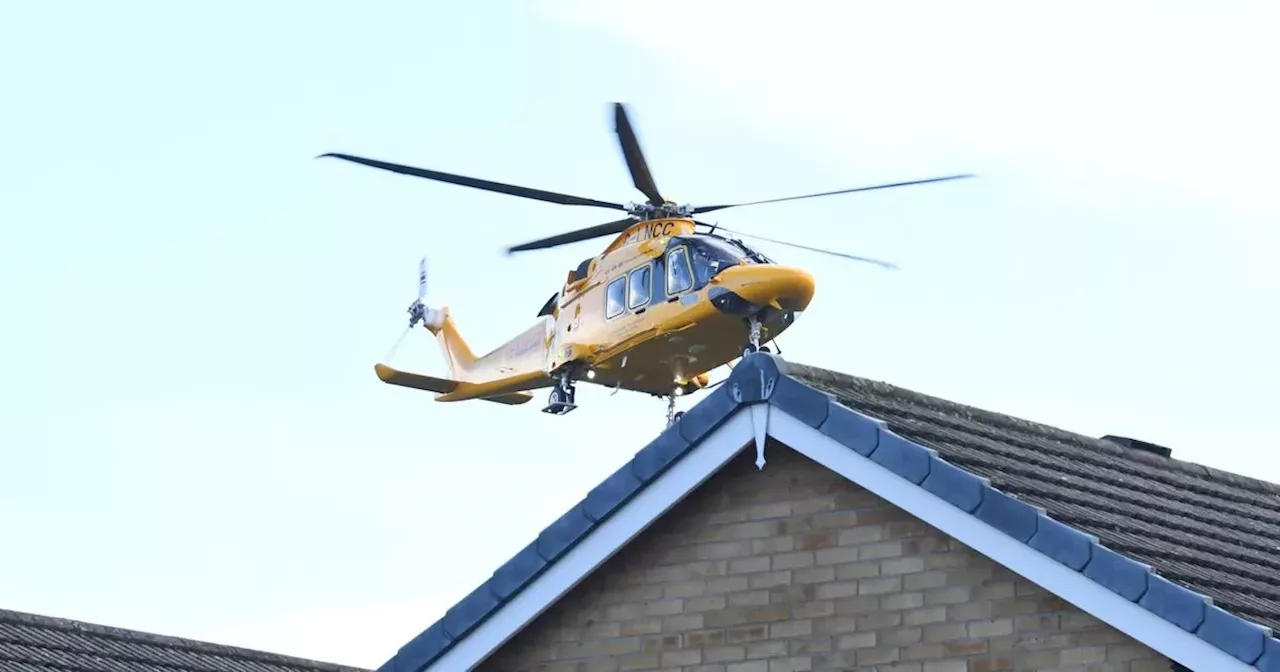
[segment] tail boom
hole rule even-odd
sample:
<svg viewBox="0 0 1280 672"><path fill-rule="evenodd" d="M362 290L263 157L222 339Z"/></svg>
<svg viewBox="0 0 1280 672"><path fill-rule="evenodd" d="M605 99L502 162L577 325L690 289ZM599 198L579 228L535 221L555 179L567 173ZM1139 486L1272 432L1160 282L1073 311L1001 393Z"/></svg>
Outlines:
<svg viewBox="0 0 1280 672"><path fill-rule="evenodd" d="M422 321L424 326L438 341L449 368L449 378L438 378L398 370L383 364L377 364L374 369L381 380L389 384L433 392L437 401L447 402L481 399L507 404L522 404L532 399L529 390L553 386L554 381L543 369L553 333L554 321L549 315L509 341L483 356L477 357L460 334L447 306L437 309L423 307L419 305L416 314Z"/></svg>

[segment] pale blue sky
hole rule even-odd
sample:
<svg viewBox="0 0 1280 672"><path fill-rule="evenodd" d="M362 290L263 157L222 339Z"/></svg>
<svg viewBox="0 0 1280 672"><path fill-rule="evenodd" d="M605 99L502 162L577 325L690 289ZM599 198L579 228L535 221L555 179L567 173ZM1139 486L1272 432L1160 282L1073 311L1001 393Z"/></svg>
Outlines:
<svg viewBox="0 0 1280 672"><path fill-rule="evenodd" d="M1263 3L1076 2L1051 17L1036 3L780 3L371 2L179 3L11 2L0 13L4 103L0 111L0 300L5 318L0 405L0 606L368 666L380 664L662 428L663 401L583 389L580 409L565 417L479 403L449 405L377 382L371 368L401 333L420 255L431 256L431 298L448 303L472 346L485 351L522 328L594 242L506 259L503 245L611 219L614 213L523 201L311 158L337 150L610 200L636 199L612 135L606 103L627 100L659 185L683 202L750 200L952 172L978 172L981 179L720 212L726 226L892 260L905 269L895 273L762 244L777 260L808 266L820 282L813 306L781 344L786 357L1093 434L1121 433L1169 445L1180 458L1280 481L1271 433L1278 378L1280 151L1274 86L1276 14ZM392 363L428 373L445 370L433 342L419 331Z"/></svg>

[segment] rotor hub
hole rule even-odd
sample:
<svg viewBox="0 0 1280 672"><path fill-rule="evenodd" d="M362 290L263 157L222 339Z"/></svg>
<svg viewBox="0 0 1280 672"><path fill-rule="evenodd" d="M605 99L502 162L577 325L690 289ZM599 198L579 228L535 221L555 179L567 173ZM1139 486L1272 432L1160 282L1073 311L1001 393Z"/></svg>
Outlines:
<svg viewBox="0 0 1280 672"><path fill-rule="evenodd" d="M677 204L670 202L665 202L659 206L651 203L639 203L631 202L626 204L625 209L631 215L643 221L665 218L678 217L691 217L694 213L694 206L687 204Z"/></svg>

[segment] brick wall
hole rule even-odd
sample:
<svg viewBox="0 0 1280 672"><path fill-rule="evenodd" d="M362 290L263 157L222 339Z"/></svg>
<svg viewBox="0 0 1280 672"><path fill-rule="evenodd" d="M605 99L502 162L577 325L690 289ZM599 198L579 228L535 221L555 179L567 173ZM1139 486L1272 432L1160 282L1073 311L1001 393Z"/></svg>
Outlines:
<svg viewBox="0 0 1280 672"><path fill-rule="evenodd" d="M970 672L1076 670L1119 672L1168 672L1171 663L1153 651L837 475L780 445L770 444L764 471L754 469L754 450L740 456L537 619L480 668L486 672L622 672L632 670L696 672L788 672L838 670L917 672Z"/></svg>

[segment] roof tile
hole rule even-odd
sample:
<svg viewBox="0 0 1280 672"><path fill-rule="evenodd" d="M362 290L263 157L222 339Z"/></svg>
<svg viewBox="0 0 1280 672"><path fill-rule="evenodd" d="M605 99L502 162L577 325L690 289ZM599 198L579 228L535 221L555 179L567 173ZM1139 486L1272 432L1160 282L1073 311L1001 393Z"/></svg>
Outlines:
<svg viewBox="0 0 1280 672"><path fill-rule="evenodd" d="M777 379L770 401L773 405L811 427L817 428L824 424L829 415L831 396L787 376L782 376Z"/></svg>
<svg viewBox="0 0 1280 672"><path fill-rule="evenodd" d="M689 450L692 444L682 437L679 422L668 427L654 440L641 450L636 453L631 463L633 472L637 479L646 483L661 474L671 464Z"/></svg>
<svg viewBox="0 0 1280 672"><path fill-rule="evenodd" d="M447 611L443 620L444 630L450 637L456 640L462 638L498 605L500 601L491 590L492 577L478 587ZM579 513L577 518L582 519ZM583 526L584 531L588 526Z"/></svg>
<svg viewBox="0 0 1280 672"><path fill-rule="evenodd" d="M538 554L549 563L554 562L587 534L593 526L593 521L585 514L582 501L573 507L540 533L537 540L537 546ZM451 629L450 634L454 634Z"/></svg>
<svg viewBox="0 0 1280 672"><path fill-rule="evenodd" d="M871 455L877 448L883 423L848 408L834 401L829 401L827 418L818 428L820 432L865 456Z"/></svg>
<svg viewBox="0 0 1280 672"><path fill-rule="evenodd" d="M936 456L937 452L906 440L890 431L882 428L879 435L876 449L870 455L870 459L914 484L920 484L930 473L930 459Z"/></svg>
<svg viewBox="0 0 1280 672"><path fill-rule="evenodd" d="M1006 493L986 485L983 489L982 502L973 513L976 517L1020 542L1025 543L1036 534L1041 512L1032 506Z"/></svg>
<svg viewBox="0 0 1280 672"><path fill-rule="evenodd" d="M451 647L454 641L445 631L442 618L401 647L393 659L394 665L392 669L383 672L417 672ZM380 671L388 666L384 665Z"/></svg>
<svg viewBox="0 0 1280 672"><path fill-rule="evenodd" d="M1211 605L1211 601L1204 596L1157 575L1151 575L1148 579L1148 589L1139 601L1140 606L1191 633L1195 633L1204 621L1206 608Z"/></svg>
<svg viewBox="0 0 1280 672"><path fill-rule="evenodd" d="M1093 537L1061 522L1040 513L1038 517L1036 532L1026 542L1029 546L1062 564L1076 571L1081 571L1090 562L1096 541Z"/></svg>
<svg viewBox="0 0 1280 672"><path fill-rule="evenodd" d="M784 360L762 353L757 355L744 358L739 361L724 384L729 390L731 398L739 404L750 404L771 400L776 383L786 367Z"/></svg>
<svg viewBox="0 0 1280 672"><path fill-rule="evenodd" d="M536 577L549 564L538 554L536 538L494 573L489 583L490 589L496 598L500 600L505 600L521 589ZM624 467L628 476L631 469ZM584 512L588 505L584 504Z"/></svg>
<svg viewBox="0 0 1280 672"><path fill-rule="evenodd" d="M1087 577L1130 601L1138 602L1146 591L1150 567L1118 553L1111 549L1101 545L1097 545L1093 548L1091 560L1082 571Z"/></svg>
<svg viewBox="0 0 1280 672"><path fill-rule="evenodd" d="M598 522L606 518L638 491L643 483L635 474L631 463L627 463L590 491L583 503L583 511L587 518L593 522Z"/></svg>
<svg viewBox="0 0 1280 672"><path fill-rule="evenodd" d="M985 479L963 470L941 458L936 453L931 455L928 476L919 484L928 491L967 513L971 513L977 509L983 500L984 488L987 484Z"/></svg>
<svg viewBox="0 0 1280 672"><path fill-rule="evenodd" d="M699 402L684 413L679 424L681 436L688 442L693 443L698 441L718 427L737 407L737 402L732 398L724 383L712 390Z"/></svg>
<svg viewBox="0 0 1280 672"><path fill-rule="evenodd" d="M1206 608L1203 622L1196 633L1203 640L1229 653L1245 663L1253 664L1263 655L1266 641L1272 634L1270 629L1247 621L1216 606L1210 606Z"/></svg>
<svg viewBox="0 0 1280 672"><path fill-rule="evenodd" d="M93 672L364 672L357 668L175 637L167 636L9 610L0 610L0 669Z"/></svg>
<svg viewBox="0 0 1280 672"><path fill-rule="evenodd" d="M1280 640L1270 636L1265 642L1263 655L1255 664L1258 669L1262 672L1280 672Z"/></svg>

